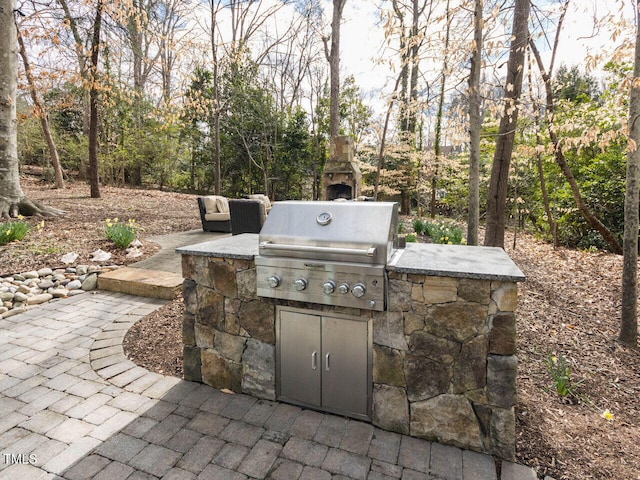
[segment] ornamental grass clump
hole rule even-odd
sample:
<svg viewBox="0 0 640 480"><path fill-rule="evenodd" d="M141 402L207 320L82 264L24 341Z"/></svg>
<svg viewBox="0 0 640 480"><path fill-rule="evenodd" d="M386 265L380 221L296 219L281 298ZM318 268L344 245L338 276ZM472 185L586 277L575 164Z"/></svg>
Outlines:
<svg viewBox="0 0 640 480"><path fill-rule="evenodd" d="M138 227L134 219L129 219L126 223L118 221L118 218L112 219L106 219L105 224L105 236L119 248L127 248L136 238Z"/></svg>
<svg viewBox="0 0 640 480"><path fill-rule="evenodd" d="M10 221L6 222L0 223L0 245L5 245L13 241L19 241L24 238L31 228L31 226L26 223L22 221Z"/></svg>

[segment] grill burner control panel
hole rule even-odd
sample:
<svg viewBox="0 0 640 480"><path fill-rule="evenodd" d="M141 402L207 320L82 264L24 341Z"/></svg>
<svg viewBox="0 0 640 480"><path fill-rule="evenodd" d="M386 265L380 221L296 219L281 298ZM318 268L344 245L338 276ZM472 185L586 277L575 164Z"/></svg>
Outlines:
<svg viewBox="0 0 640 480"><path fill-rule="evenodd" d="M325 262L314 260L291 259L256 257L257 291L258 296L291 300L372 310L383 311L385 306L385 266L356 264L341 262Z"/></svg>

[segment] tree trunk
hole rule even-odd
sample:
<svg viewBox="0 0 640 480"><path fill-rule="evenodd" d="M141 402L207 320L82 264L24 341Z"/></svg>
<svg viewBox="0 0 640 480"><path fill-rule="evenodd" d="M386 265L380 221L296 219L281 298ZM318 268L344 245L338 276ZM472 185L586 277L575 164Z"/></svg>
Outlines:
<svg viewBox="0 0 640 480"><path fill-rule="evenodd" d="M479 209L479 176L480 154L480 138L482 123L480 86L483 33L483 0L475 0L474 19L474 40L469 79L469 115L470 125L469 129L470 141L469 191L468 204L467 239L467 245L478 245Z"/></svg>
<svg viewBox="0 0 640 480"><path fill-rule="evenodd" d="M531 49L535 57L542 77L544 81L548 116L548 130L554 149L555 160L569 184L575 203L583 217L593 229L600 233L615 254L622 254L622 248L612 232L596 217L593 214L584 202L577 182L567 162L561 147L559 139L553 127L554 103L550 74L545 69L540 55L534 42L530 42Z"/></svg>
<svg viewBox="0 0 640 480"><path fill-rule="evenodd" d="M16 24L17 37L19 48L19 52L23 61L26 77L28 82L31 95L37 114L40 119L42 129L48 148L52 165L54 170L55 188L62 189L64 185L63 171L60 162L56 146L49 127L48 115L37 91L35 83L21 33Z"/></svg>
<svg viewBox="0 0 640 480"><path fill-rule="evenodd" d="M528 20L530 9L530 0L515 0L515 6L512 35L513 40L510 49L505 87L504 108L498 132L487 199L487 213L485 241L485 246L495 246L504 248L506 202L508 186L508 175L514 144L519 108L518 103L522 87L523 79L525 50L528 40Z"/></svg>
<svg viewBox="0 0 640 480"><path fill-rule="evenodd" d="M436 118L436 123L434 137L434 148L435 166L434 173L431 184L431 199L430 212L431 218L434 218L436 213L436 195L437 183L438 167L441 154L442 140L442 126L444 103L445 99L446 77L448 69L448 52L450 37L450 26L451 22L450 1L447 0L446 9L446 24L445 43L443 53L443 62L440 85L440 92L437 109Z"/></svg>
<svg viewBox="0 0 640 480"><path fill-rule="evenodd" d="M102 23L103 0L98 0L97 3L93 29L93 34L91 48L91 62L90 109L89 149L90 186L91 198L100 198L98 150L98 98L99 94L98 89L98 65L101 23Z"/></svg>
<svg viewBox="0 0 640 480"><path fill-rule="evenodd" d="M406 132L409 127L409 100L407 96L409 77L409 50L407 47L407 40L405 32L404 15L400 6L397 0L392 0L392 6L399 23L399 33L400 71L400 78L399 109L398 120L400 132Z"/></svg>
<svg viewBox="0 0 640 480"><path fill-rule="evenodd" d="M396 96L397 90L403 77L402 71L397 78L392 95L392 99L388 107L383 128L377 164L373 195L374 201L377 201L380 182L382 168L384 167L384 151L386 143L386 139L390 117L392 112L394 102L393 100Z"/></svg>
<svg viewBox="0 0 640 480"><path fill-rule="evenodd" d="M221 195L221 166L220 143L220 104L218 54L218 49L215 38L215 34L217 9L213 0L211 2L211 40L213 68L212 76L213 88L213 152L214 174L214 191L215 195Z"/></svg>
<svg viewBox="0 0 640 480"><path fill-rule="evenodd" d="M3 218L18 216L18 203L24 195L20 186L19 177L17 145L16 91L17 93L16 30L13 14L14 6L12 0L0 0L0 31L4 32L0 37L0 57L3 65L0 69L0 214Z"/></svg>
<svg viewBox="0 0 640 480"><path fill-rule="evenodd" d="M638 332L637 309L637 291L638 283L637 279L639 206L639 195L640 141L640 87L637 83L640 77L640 21L636 27L636 35L634 69L634 81L630 92L628 125L629 129L626 181L624 220L623 264L622 287L621 326L618 339L622 344L637 349ZM636 3L640 9L640 0Z"/></svg>
<svg viewBox="0 0 640 480"><path fill-rule="evenodd" d="M330 139L336 138L339 134L339 90L340 82L339 78L340 48L340 26L342 13L346 0L333 0L333 10L331 32L331 46L329 54L330 74Z"/></svg>
<svg viewBox="0 0 640 480"><path fill-rule="evenodd" d="M41 205L26 198L21 188L19 178L19 167L17 151L17 128L16 105L17 81L17 35L14 14L14 6L12 0L0 0L0 32L4 32L0 37L0 60L2 64L0 71L0 218L16 217L20 214L27 216L39 215L48 216L62 215L62 211Z"/></svg>
<svg viewBox="0 0 640 480"><path fill-rule="evenodd" d="M417 126L418 110L418 88L419 66L420 59L419 54L420 42L418 41L419 35L419 22L420 16L423 10L419 8L418 0L413 0L412 9L413 11L411 33L411 47L410 51L411 69L409 96L409 119L407 125L407 130L413 133L412 144L415 145L415 134ZM447 10L448 12L448 3Z"/></svg>
<svg viewBox="0 0 640 480"><path fill-rule="evenodd" d="M545 180L541 155L537 152L536 157L536 162L539 178L541 190L542 198L550 234L551 234L554 248L558 247L557 225L551 212L548 191L546 187L546 180ZM540 143L538 139L536 142L537 146ZM537 139L540 136L537 133L536 135Z"/></svg>

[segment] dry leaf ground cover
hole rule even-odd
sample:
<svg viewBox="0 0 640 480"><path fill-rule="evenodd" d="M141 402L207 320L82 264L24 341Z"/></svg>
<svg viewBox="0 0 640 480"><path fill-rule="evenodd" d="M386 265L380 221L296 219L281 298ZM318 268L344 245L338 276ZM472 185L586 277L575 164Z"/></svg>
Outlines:
<svg viewBox="0 0 640 480"><path fill-rule="evenodd" d="M620 284L622 259L616 255L553 248L521 233L514 251L509 237L507 251L527 277L527 281L520 285L518 317L518 354L519 362L517 420L517 461L537 468L540 478L550 475L558 479L579 480L594 479L640 480L640 352L620 347L615 340L619 325ZM62 191L52 190L38 182L24 178L23 188L30 196L45 203L69 211L65 217L45 221L44 230L31 232L23 242L0 247L0 274L56 265L60 256L71 250L80 254L78 261L86 261L89 253L99 248L113 252L102 234L105 219L117 217L124 219L134 218L142 228L143 251L149 256L157 247L144 239L152 235L200 228L195 196L175 193L102 187L103 199L89 199L87 185L77 183ZM181 327L182 305L180 299L164 306L135 325L125 339L125 349L130 358L150 369L170 375L181 376ZM549 354L565 356L572 366L571 379L576 384L579 400L573 403L561 401L555 393L544 363ZM113 255L116 263L132 262L123 255ZM602 418L601 413L608 408L613 414L613 420Z"/></svg>
<svg viewBox="0 0 640 480"><path fill-rule="evenodd" d="M79 253L76 264L90 264L90 253L99 248L113 254L108 263L126 264L138 261L158 251L157 245L145 240L152 236L195 229L201 226L196 200L194 195L147 190L125 189L107 186L101 187L101 199L90 198L88 185L82 182L70 182L64 190L51 189L36 177L22 176L21 181L22 189L29 197L68 212L64 216L44 219L44 229L36 228L42 219L23 219L35 228L20 242L0 247L0 275L15 273L45 266L61 266L60 257L66 253L73 252ZM139 237L143 243L143 257L128 260L124 251L116 248L106 237L104 231L106 219L126 222L130 219L135 220L139 228Z"/></svg>

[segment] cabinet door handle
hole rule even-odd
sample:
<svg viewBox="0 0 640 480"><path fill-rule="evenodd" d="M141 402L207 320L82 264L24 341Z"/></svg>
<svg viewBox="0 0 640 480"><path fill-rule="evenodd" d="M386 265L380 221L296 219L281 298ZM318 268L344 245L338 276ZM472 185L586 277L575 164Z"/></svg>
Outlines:
<svg viewBox="0 0 640 480"><path fill-rule="evenodd" d="M313 370L316 370L317 368L317 351L314 351L311 356L312 360L312 362L311 366Z"/></svg>
<svg viewBox="0 0 640 480"><path fill-rule="evenodd" d="M327 353L325 357L325 367L326 371L330 371L330 353Z"/></svg>

